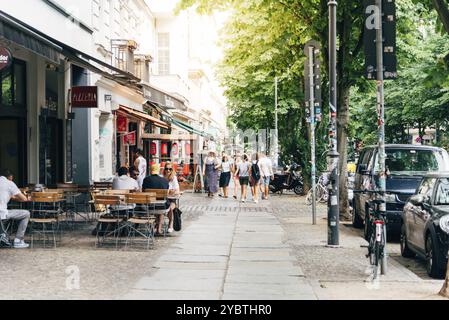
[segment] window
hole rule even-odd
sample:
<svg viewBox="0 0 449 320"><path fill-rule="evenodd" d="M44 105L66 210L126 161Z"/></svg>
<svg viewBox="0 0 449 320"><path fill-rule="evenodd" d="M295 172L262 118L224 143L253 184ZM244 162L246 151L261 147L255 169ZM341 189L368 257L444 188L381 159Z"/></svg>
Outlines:
<svg viewBox="0 0 449 320"><path fill-rule="evenodd" d="M449 205L449 179L447 178L442 178L440 181L437 189L436 202L437 205Z"/></svg>
<svg viewBox="0 0 449 320"><path fill-rule="evenodd" d="M407 172L411 173L422 172L436 171L444 169L444 160L442 155L440 152L431 150L407 149L390 149L386 151L386 168L393 174L396 172ZM378 159L376 162L375 170L379 171Z"/></svg>
<svg viewBox="0 0 449 320"><path fill-rule="evenodd" d="M159 75L166 75L170 74L170 42L169 33L159 33L158 36L158 69Z"/></svg>
<svg viewBox="0 0 449 320"><path fill-rule="evenodd" d="M12 65L6 69L0 72L0 106L12 106L25 107L26 103L26 66L25 62L15 59Z"/></svg>
<svg viewBox="0 0 449 320"><path fill-rule="evenodd" d="M435 178L425 178L419 188L418 193L418 194L423 196L426 199L430 199L432 196L436 180Z"/></svg>

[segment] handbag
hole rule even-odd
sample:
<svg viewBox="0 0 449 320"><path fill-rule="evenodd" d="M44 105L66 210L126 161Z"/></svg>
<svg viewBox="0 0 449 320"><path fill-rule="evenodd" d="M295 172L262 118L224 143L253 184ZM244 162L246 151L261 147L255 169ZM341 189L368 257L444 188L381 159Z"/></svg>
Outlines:
<svg viewBox="0 0 449 320"><path fill-rule="evenodd" d="M182 211L177 208L175 208L173 212L173 227L175 231L180 231L182 227Z"/></svg>

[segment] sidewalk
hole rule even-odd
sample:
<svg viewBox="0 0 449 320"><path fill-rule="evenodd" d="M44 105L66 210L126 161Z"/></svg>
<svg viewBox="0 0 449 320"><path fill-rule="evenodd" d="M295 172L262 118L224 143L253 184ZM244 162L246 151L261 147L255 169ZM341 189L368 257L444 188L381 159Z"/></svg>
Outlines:
<svg viewBox="0 0 449 320"><path fill-rule="evenodd" d="M311 286L306 279L294 256L291 255L291 249L285 242L285 232L274 215L269 201L262 201L258 205L249 203L239 204L235 199L211 199L198 220L188 226L176 240L156 262L150 275L142 277L124 298L129 299L192 299L196 300L215 299L290 299L294 300L317 299Z"/></svg>

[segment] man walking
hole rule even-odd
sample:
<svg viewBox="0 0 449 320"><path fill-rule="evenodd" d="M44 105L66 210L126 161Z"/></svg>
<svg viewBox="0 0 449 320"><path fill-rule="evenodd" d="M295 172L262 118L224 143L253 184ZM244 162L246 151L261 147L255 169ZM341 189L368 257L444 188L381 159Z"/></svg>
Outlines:
<svg viewBox="0 0 449 320"><path fill-rule="evenodd" d="M10 170L5 169L0 172L0 230L0 241L6 245L10 245L9 240L3 227L3 221L10 220L14 220L19 221L17 233L13 244L14 248L28 248L29 244L25 243L23 239L24 239L25 232L29 221L30 215L29 211L25 210L8 210L7 206L9 201L12 199L21 202L26 202L30 200L21 192L13 181L13 175Z"/></svg>
<svg viewBox="0 0 449 320"><path fill-rule="evenodd" d="M272 160L265 155L266 154L260 153L259 158L259 165L261 177L261 183L263 191L262 198L264 200L268 200L269 194L269 190L270 180L274 177Z"/></svg>
<svg viewBox="0 0 449 320"><path fill-rule="evenodd" d="M136 155L136 159L134 163L134 167L136 168L137 172L137 181L140 189L142 189L143 180L144 180L147 174L147 162L145 158L143 156L143 152L139 149L138 148L135 154Z"/></svg>

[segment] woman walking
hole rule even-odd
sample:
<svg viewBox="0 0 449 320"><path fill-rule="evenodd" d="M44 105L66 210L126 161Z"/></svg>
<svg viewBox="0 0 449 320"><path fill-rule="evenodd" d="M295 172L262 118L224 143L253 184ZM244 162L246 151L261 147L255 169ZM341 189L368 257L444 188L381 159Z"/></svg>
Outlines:
<svg viewBox="0 0 449 320"><path fill-rule="evenodd" d="M221 169L222 171L220 176L219 187L222 188L223 196L224 198L228 198L228 191L231 175L231 163L227 155L223 155L221 165Z"/></svg>
<svg viewBox="0 0 449 320"><path fill-rule="evenodd" d="M239 178L238 173L237 175L238 166L241 161L241 157L239 156L235 156L234 159L232 166L232 172L234 185L233 198L236 199L237 199L237 192L240 187Z"/></svg>
<svg viewBox="0 0 449 320"><path fill-rule="evenodd" d="M251 166L250 185L254 203L258 203L258 190L261 177L260 172L259 160L259 156L257 152L253 157L252 163Z"/></svg>
<svg viewBox="0 0 449 320"><path fill-rule="evenodd" d="M241 188L241 202L245 203L247 196L247 190L251 168L247 155L245 154L243 157L243 161L238 164L238 168L236 173L239 177L239 181Z"/></svg>
<svg viewBox="0 0 449 320"><path fill-rule="evenodd" d="M203 176L206 176L208 188L208 197L214 197L214 196L218 191L218 170L220 166L220 165L216 157L214 152L210 151L212 152L209 152L208 156L205 160L203 168Z"/></svg>

